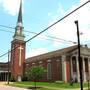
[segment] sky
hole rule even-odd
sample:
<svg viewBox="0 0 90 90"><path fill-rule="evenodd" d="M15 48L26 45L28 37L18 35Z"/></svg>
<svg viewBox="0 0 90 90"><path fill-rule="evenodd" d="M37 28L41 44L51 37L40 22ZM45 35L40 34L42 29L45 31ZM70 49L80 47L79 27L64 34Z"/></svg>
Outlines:
<svg viewBox="0 0 90 90"><path fill-rule="evenodd" d="M41 54L49 52L56 50L74 45L77 45L73 42L77 42L77 32L76 34L77 29L75 24L74 21L78 20L79 24L79 29L81 34L80 35L80 43L83 45L88 44L86 45L90 46L90 8L90 2L84 6L80 9L69 16L52 27L26 44L26 58ZM88 0L49 0L23 0L23 22L25 38L25 41L29 39L35 35L33 32L38 33L46 28L69 13L73 10L77 8L79 6L88 1ZM18 13L20 2L20 0L0 0L0 42L1 40L0 47L0 56L7 52L11 49L11 41L13 40L13 36L15 31L15 29L11 29L16 27L17 17L18 17ZM7 56L9 55L4 55L6 56L0 57L0 62L6 62L7 60ZM12 27L12 28L1 27L3 26Z"/></svg>

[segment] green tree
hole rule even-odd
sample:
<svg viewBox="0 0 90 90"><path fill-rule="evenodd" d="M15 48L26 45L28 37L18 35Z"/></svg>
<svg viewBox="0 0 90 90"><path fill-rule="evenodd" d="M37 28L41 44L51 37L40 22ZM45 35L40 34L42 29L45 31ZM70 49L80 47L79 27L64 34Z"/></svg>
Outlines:
<svg viewBox="0 0 90 90"><path fill-rule="evenodd" d="M26 74L29 80L33 80L35 83L35 89L36 87L36 81L37 81L43 78L43 76L46 71L42 66L35 66L31 67L31 68L27 70Z"/></svg>

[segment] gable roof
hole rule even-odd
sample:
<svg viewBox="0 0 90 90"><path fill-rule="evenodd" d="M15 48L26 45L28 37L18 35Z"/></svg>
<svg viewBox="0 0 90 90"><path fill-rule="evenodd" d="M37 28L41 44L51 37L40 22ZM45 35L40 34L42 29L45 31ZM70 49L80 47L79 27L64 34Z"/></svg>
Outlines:
<svg viewBox="0 0 90 90"><path fill-rule="evenodd" d="M55 57L60 57L60 56L68 53L76 49L77 49L77 45L73 45L75 46L66 47L68 48L61 49L54 51L43 54L37 56L31 57L26 59L26 62L30 62L38 60L44 60L49 59Z"/></svg>

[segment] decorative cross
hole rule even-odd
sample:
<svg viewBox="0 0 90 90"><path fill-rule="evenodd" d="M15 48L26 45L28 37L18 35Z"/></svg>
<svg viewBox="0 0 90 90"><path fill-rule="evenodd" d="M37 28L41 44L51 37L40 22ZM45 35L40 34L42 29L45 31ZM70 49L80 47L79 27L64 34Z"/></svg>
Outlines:
<svg viewBox="0 0 90 90"><path fill-rule="evenodd" d="M23 48L21 46L17 49L19 49L19 66L21 66L21 58L22 60L21 56L22 50Z"/></svg>

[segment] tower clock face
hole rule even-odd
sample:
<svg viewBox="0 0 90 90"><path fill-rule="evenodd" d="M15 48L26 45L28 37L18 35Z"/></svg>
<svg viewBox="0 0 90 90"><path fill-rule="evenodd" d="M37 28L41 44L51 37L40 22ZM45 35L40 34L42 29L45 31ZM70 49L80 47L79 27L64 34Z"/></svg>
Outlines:
<svg viewBox="0 0 90 90"><path fill-rule="evenodd" d="M20 34L20 27L18 27L17 30L17 34Z"/></svg>
<svg viewBox="0 0 90 90"><path fill-rule="evenodd" d="M20 34L20 30L21 29L17 30L17 34Z"/></svg>

